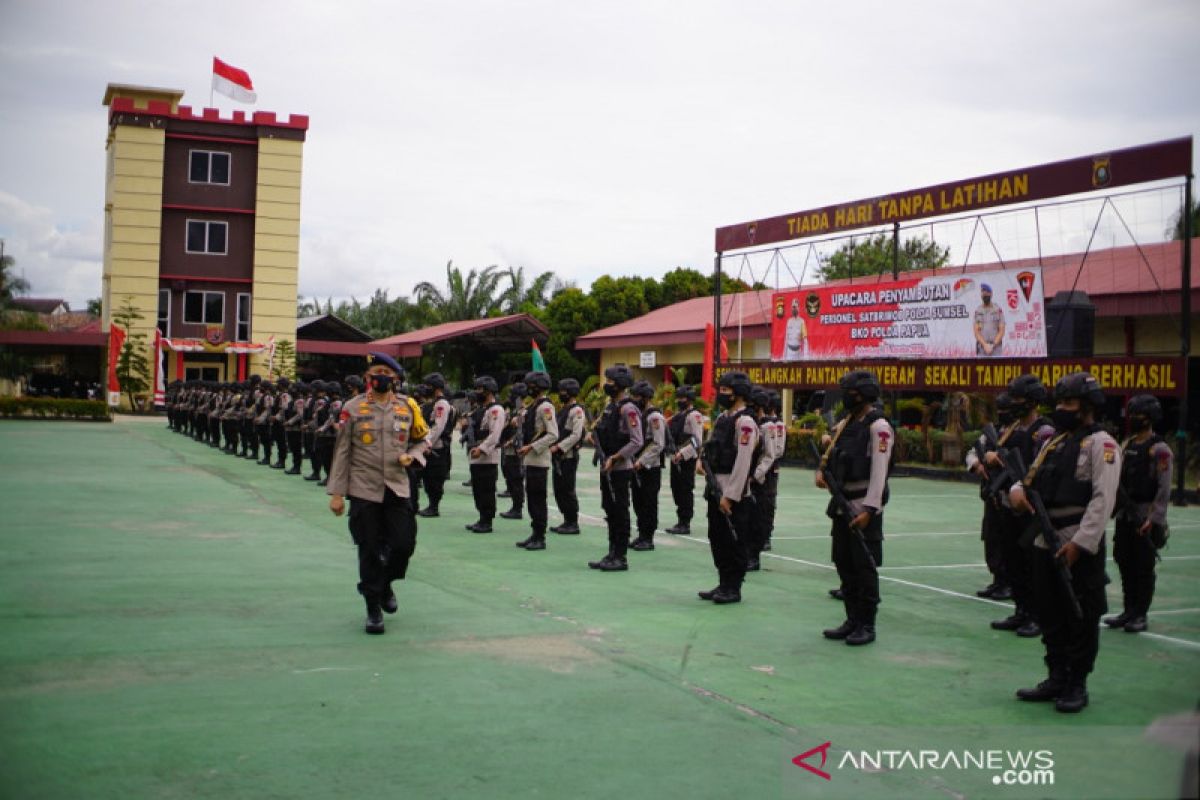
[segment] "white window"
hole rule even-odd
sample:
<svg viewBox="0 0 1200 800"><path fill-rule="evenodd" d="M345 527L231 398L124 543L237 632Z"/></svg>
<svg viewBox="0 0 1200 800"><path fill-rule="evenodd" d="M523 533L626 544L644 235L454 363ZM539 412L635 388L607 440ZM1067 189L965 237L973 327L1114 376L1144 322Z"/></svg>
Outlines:
<svg viewBox="0 0 1200 800"><path fill-rule="evenodd" d="M230 163L231 157L228 152L220 152L200 150L190 150L189 155L189 182L194 183L230 185Z"/></svg>
<svg viewBox="0 0 1200 800"><path fill-rule="evenodd" d="M194 220L188 219L186 223L186 239L185 248L187 253L212 254L224 255L227 251L227 243L228 223L224 222L203 220Z"/></svg>
<svg viewBox="0 0 1200 800"><path fill-rule="evenodd" d="M224 324L224 303L225 297L223 292L205 291L186 291L184 302L184 322L191 324Z"/></svg>
<svg viewBox="0 0 1200 800"><path fill-rule="evenodd" d="M250 341L251 316L250 317L251 294L247 293L239 293L237 296L237 329L235 341L242 342L246 342Z"/></svg>
<svg viewBox="0 0 1200 800"><path fill-rule="evenodd" d="M164 337L170 337L170 313L171 291L168 289L160 289L158 295L157 327Z"/></svg>

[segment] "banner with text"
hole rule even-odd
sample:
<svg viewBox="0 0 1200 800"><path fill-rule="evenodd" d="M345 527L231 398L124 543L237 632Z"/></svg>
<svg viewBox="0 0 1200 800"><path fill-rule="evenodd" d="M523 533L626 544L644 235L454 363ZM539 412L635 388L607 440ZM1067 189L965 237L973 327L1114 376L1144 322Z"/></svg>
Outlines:
<svg viewBox="0 0 1200 800"><path fill-rule="evenodd" d="M1041 267L1020 270L938 275L879 283L847 284L777 292L772 299L771 358L776 361L799 361L854 358L1033 358L1046 356L1045 314Z"/></svg>
<svg viewBox="0 0 1200 800"><path fill-rule="evenodd" d="M745 371L753 383L772 388L806 390L834 388L846 372L858 369L870 370L877 375L884 390L944 392L959 391L1000 392L1015 378L1023 374L1036 374L1046 386L1052 387L1063 377L1074 372L1087 371L1095 375L1107 394L1126 395L1145 393L1166 397L1182 397L1185 372L1184 359L1177 357L1105 357L1028 360L981 360L973 362L946 360L874 361L870 362L840 361L814 362L791 365L768 362L759 362L719 365L716 378L730 370Z"/></svg>

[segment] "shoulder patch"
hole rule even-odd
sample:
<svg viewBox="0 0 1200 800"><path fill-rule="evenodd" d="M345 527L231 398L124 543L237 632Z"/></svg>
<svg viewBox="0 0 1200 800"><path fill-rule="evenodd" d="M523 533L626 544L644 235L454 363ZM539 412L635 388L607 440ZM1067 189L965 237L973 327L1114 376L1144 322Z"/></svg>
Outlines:
<svg viewBox="0 0 1200 800"><path fill-rule="evenodd" d="M739 443L741 446L745 446L749 444L751 436L752 429L747 428L743 428L740 439Z"/></svg>
<svg viewBox="0 0 1200 800"><path fill-rule="evenodd" d="M491 412L491 417L495 418L499 416L499 411L501 411L497 408L493 408Z"/></svg>
<svg viewBox="0 0 1200 800"><path fill-rule="evenodd" d="M1159 449L1157 456L1157 460L1159 471L1165 472L1170 469L1172 457L1172 451L1167 447L1163 447Z"/></svg>
<svg viewBox="0 0 1200 800"><path fill-rule="evenodd" d="M640 415L637 411L629 410L627 414L628 423L631 428L635 428L639 427Z"/></svg>
<svg viewBox="0 0 1200 800"><path fill-rule="evenodd" d="M444 407L440 405L435 408L435 417L439 417L443 416L444 412Z"/></svg>
<svg viewBox="0 0 1200 800"><path fill-rule="evenodd" d="M879 444L878 446L879 452L884 453L888 452L890 445L891 435L890 431L881 431L877 433L879 440Z"/></svg>
<svg viewBox="0 0 1200 800"><path fill-rule="evenodd" d="M350 415L349 411L346 409L341 409L339 416L340 421L344 422L349 419Z"/></svg>

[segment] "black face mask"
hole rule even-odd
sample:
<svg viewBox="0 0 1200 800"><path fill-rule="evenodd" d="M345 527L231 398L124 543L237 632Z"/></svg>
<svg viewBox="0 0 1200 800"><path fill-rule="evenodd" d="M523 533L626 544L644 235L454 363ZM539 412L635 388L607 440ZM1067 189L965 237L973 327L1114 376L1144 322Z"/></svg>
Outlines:
<svg viewBox="0 0 1200 800"><path fill-rule="evenodd" d="M562 403L568 403L571 397L568 393L564 392L559 392L558 396Z"/></svg>
<svg viewBox="0 0 1200 800"><path fill-rule="evenodd" d="M615 398L620 394L620 387L614 383L609 383L604 385L604 391L607 396Z"/></svg>
<svg viewBox="0 0 1200 800"><path fill-rule="evenodd" d="M1063 432L1075 430L1081 423L1081 416L1080 411L1074 410L1055 409L1051 416L1051 419L1056 429Z"/></svg>
<svg viewBox="0 0 1200 800"><path fill-rule="evenodd" d="M1014 417L1012 411L999 411L997 415L997 420L1001 426L1008 426L1014 421Z"/></svg>
<svg viewBox="0 0 1200 800"><path fill-rule="evenodd" d="M862 408L866 401L864 397L857 392L848 392L843 395L843 404L846 409L852 412L856 411Z"/></svg>
<svg viewBox="0 0 1200 800"><path fill-rule="evenodd" d="M735 402L735 396L732 394L718 394L716 399L719 406L723 409L731 409Z"/></svg>
<svg viewBox="0 0 1200 800"><path fill-rule="evenodd" d="M391 388L394 379L391 375L381 374L374 374L369 377L371 387L374 392L380 394L386 394Z"/></svg>
<svg viewBox="0 0 1200 800"><path fill-rule="evenodd" d="M1149 417L1137 416L1133 416L1129 418L1130 428L1132 431L1139 432L1147 430L1151 428L1151 423Z"/></svg>

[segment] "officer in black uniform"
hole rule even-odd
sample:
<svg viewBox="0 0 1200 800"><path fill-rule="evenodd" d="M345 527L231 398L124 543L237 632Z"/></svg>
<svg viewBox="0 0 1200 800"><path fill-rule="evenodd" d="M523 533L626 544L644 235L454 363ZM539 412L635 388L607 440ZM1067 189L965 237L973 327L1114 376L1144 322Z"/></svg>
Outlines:
<svg viewBox="0 0 1200 800"><path fill-rule="evenodd" d="M999 529L1000 551L999 555L1015 606L1014 613L1006 618L991 622L992 629L1013 631L1022 638L1034 638L1041 635L1033 586L1033 556L1031 519L1027 514L1015 513L1006 492L1002 492L995 525ZM1048 399L1048 392L1037 376L1027 373L1011 380L1007 392L1015 421L1001 434L1001 444L1009 449L1019 451L1024 464L1031 464L1038 447L1054 435L1053 423L1041 415L1040 406ZM995 451L985 454L985 464L992 470L1004 467Z"/></svg>
<svg viewBox="0 0 1200 800"><path fill-rule="evenodd" d="M320 480L319 470L320 466L315 457L317 418L317 413L327 405L325 381L317 379L310 383L310 396L305 405L302 421L302 434L304 458L310 463L310 473L305 476L305 480L316 481Z"/></svg>
<svg viewBox="0 0 1200 800"><path fill-rule="evenodd" d="M966 455L965 462L968 470L980 479L980 495L983 505L980 536L984 546L985 563L992 577L990 584L976 592L978 597L1005 600L1012 596L1002 557L1001 497L991 491L992 483L997 480L1002 469L999 465L990 468L986 460L986 454L1004 445L1014 423L1011 397L1006 390L997 396L995 402L999 441L990 443L983 433Z"/></svg>
<svg viewBox="0 0 1200 800"><path fill-rule="evenodd" d="M1173 454L1170 447L1153 428L1162 419L1162 409L1156 397L1144 394L1131 398L1126 408L1131 435L1123 444L1119 507L1114 538L1114 558L1120 571L1123 595L1123 609L1120 614L1104 619L1106 625L1133 633L1145 631L1147 627L1147 614L1153 599L1156 580L1155 570L1159 549L1164 546L1168 537L1167 514L1171 493Z"/></svg>
<svg viewBox="0 0 1200 800"><path fill-rule="evenodd" d="M607 554L599 560L588 562L590 568L606 572L628 571L627 554L630 536L630 491L633 461L643 444L643 434L640 412L627 392L633 384L633 374L627 365L613 365L605 370L604 392L611 398L594 430L594 440L598 448L597 456L601 458L600 469L601 499L608 531L609 546Z"/></svg>
<svg viewBox="0 0 1200 800"><path fill-rule="evenodd" d="M421 516L430 517L439 516L439 506L444 493L444 485L450 473L452 462L451 442L457 418L457 411L446 397L446 381L441 373L434 372L425 376L423 380L431 394L430 413L426 415L430 428L429 440L431 448L426 455L426 465L423 471L423 482L428 499L427 507L421 510Z"/></svg>
<svg viewBox="0 0 1200 800"><path fill-rule="evenodd" d="M285 474L299 475L301 471L301 460L303 456L303 430L305 410L309 403L310 388L308 384L301 381L293 385L294 398L283 421L287 447L292 459L292 467L286 470Z"/></svg>
<svg viewBox="0 0 1200 800"><path fill-rule="evenodd" d="M524 382L529 391L530 401L522 418L521 444L516 453L521 458L524 475L524 487L531 520L531 535L516 545L530 551L545 550L545 535L548 523L547 493L548 487L548 475L552 459L550 448L559 439L553 402L546 396L551 384L550 376L543 371L532 371L526 374Z"/></svg>
<svg viewBox="0 0 1200 800"><path fill-rule="evenodd" d="M1088 704L1087 678L1094 666L1099 644L1098 627L1101 615L1106 611L1105 528L1115 506L1120 477L1120 450L1115 440L1096 424L1096 412L1104 408L1105 396L1096 378L1087 372L1076 372L1061 379L1055 387L1056 407L1052 417L1057 434L1043 445L1024 479L1009 490L1014 509L1031 512L1025 487L1036 490L1043 502L1058 541L1052 541L1040 530L1034 542L1034 590L1049 676L1036 687L1018 690L1017 698L1027 701L1054 701L1058 712L1077 713ZM1067 564L1074 593L1083 615L1075 614L1056 562Z"/></svg>
<svg viewBox="0 0 1200 800"><path fill-rule="evenodd" d="M516 449L522 444L523 416L525 398L529 395L526 383L518 381L510 385L506 425L501 433L501 464L500 469L505 482L505 490L496 497L511 499L511 509L499 514L501 518L515 520L522 519L525 498L524 483L524 471Z"/></svg>
<svg viewBox="0 0 1200 800"><path fill-rule="evenodd" d="M710 590L698 592L700 599L720 604L739 603L747 566L746 543L752 535L753 513L749 484L759 447L758 425L747 405L753 386L745 372L731 371L722 375L718 385L717 404L723 410L715 422L708 440L704 445L702 466L706 473L711 472L712 483L706 478L705 498L708 504L708 535L713 561L719 575L719 585Z"/></svg>
<svg viewBox="0 0 1200 800"><path fill-rule="evenodd" d="M255 425L258 443L263 447L263 458L256 463L269 466L273 463L271 457L274 442L271 419L274 414L275 405L277 401L277 386L272 382L268 380L261 383L262 394L256 407L255 418Z"/></svg>
<svg viewBox="0 0 1200 800"><path fill-rule="evenodd" d="M500 436L507 420L503 406L495 399L499 387L491 376L481 376L475 380L474 385L477 408L471 415L471 439L468 443L472 495L479 515L478 521L465 527L475 533L490 533L496 512L496 487L500 457Z"/></svg>
<svg viewBox="0 0 1200 800"><path fill-rule="evenodd" d="M659 495L664 454L666 447L667 425L662 412L651 403L655 390L648 381L637 381L632 388L631 393L642 415L642 427L644 438L643 448L635 457L631 495L638 535L630 545L632 551L651 551L655 549L653 541L658 522Z"/></svg>
<svg viewBox="0 0 1200 800"><path fill-rule="evenodd" d="M278 392L275 405L275 411L271 420L271 431L277 454L277 461L270 466L276 469L285 469L288 450L288 444L285 425L286 420L294 414L295 397L293 393L291 382L287 377L282 376L277 380Z"/></svg>
<svg viewBox="0 0 1200 800"><path fill-rule="evenodd" d="M845 374L839 382L846 414L834 428L830 446L822 458L822 467L828 467L841 486L849 506L848 514L832 497L826 512L832 521L832 556L840 578L846 620L838 627L822 631L825 638L844 641L849 645L866 645L876 640L876 612L880 602L878 568L883 562L883 512L889 496L888 479L895 432L875 403L880 395L880 387L875 373L865 370L854 370ZM818 469L815 482L819 488L829 488L822 471Z"/></svg>
<svg viewBox="0 0 1200 800"><path fill-rule="evenodd" d="M696 466L704 436L703 416L694 406L696 394L694 386L679 386L675 393L676 411L668 423L668 437L671 451L670 486L677 512L677 523L666 530L669 534L690 535L690 523L694 515L694 494L696 478Z"/></svg>
<svg viewBox="0 0 1200 800"><path fill-rule="evenodd" d="M326 404L317 411L314 449L313 474L317 476L318 485L326 487L331 468L334 446L338 430L339 417L341 409L341 385L335 381L325 382L326 396ZM325 477L321 477L323 471Z"/></svg>
<svg viewBox="0 0 1200 800"><path fill-rule="evenodd" d="M580 532L578 524L579 505L576 490L577 469L579 462L579 451L582 445L586 426L586 413L576 399L580 390L579 382L572 377L559 380L558 391L561 404L557 419L559 439L551 448L554 466L552 481L556 504L563 517L563 523L550 529L557 534L576 535Z"/></svg>

